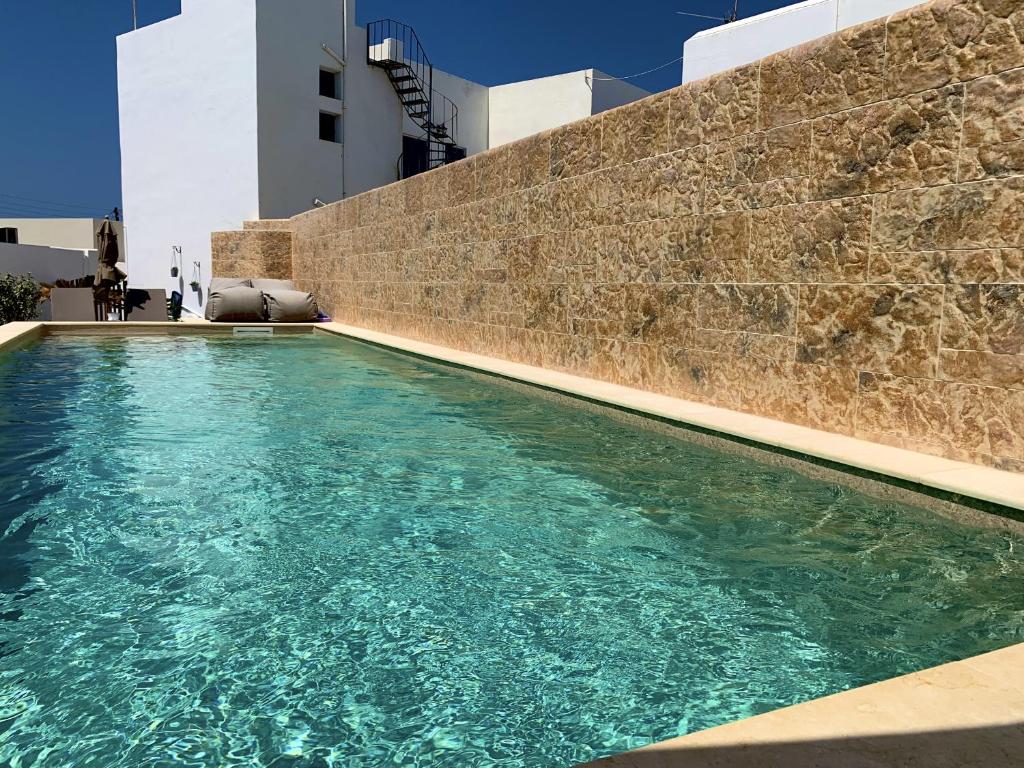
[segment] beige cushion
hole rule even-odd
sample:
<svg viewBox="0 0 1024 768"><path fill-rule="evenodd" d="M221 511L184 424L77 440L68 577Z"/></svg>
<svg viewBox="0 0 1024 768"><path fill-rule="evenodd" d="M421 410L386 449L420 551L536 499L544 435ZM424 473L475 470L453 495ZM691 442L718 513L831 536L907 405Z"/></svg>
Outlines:
<svg viewBox="0 0 1024 768"><path fill-rule="evenodd" d="M257 278L250 281L252 286L265 292L269 290L287 290L292 291L296 290L295 284L292 280L280 279Z"/></svg>
<svg viewBox="0 0 1024 768"><path fill-rule="evenodd" d="M232 278L219 277L211 279L210 288L209 288L211 295L214 291L236 287L253 287L252 280L245 278Z"/></svg>
<svg viewBox="0 0 1024 768"><path fill-rule="evenodd" d="M291 290L270 289L264 291L264 298L266 306L267 318L270 322L311 322L316 320L318 313L318 307L312 294L306 292Z"/></svg>
<svg viewBox="0 0 1024 768"><path fill-rule="evenodd" d="M207 301L205 315L208 320L216 322L259 322L265 320L263 295L260 290L250 287L238 286L224 289L212 289Z"/></svg>

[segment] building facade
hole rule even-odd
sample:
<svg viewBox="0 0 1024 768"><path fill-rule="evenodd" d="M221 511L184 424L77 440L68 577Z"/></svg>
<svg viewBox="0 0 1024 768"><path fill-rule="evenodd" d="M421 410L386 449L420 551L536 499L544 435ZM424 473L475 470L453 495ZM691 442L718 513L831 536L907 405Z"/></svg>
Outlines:
<svg viewBox="0 0 1024 768"><path fill-rule="evenodd" d="M801 2L727 24L703 30L686 41L684 47L682 83L692 82L755 61L772 54L868 21L874 20L919 4L922 0L806 0Z"/></svg>
<svg viewBox="0 0 1024 768"><path fill-rule="evenodd" d="M416 170L410 154L423 150L424 121L415 118L393 61L412 58L395 32L370 40L378 31L355 25L355 0L182 0L180 15L120 36L117 41L122 177L125 216L133 231L128 266L135 286L181 291L189 308L200 311L206 296L186 289L193 279L206 286L210 276L210 232L235 228L244 220L286 218L321 202L330 203L391 182ZM641 89L608 80L592 70L493 89L433 68L431 87L459 110L457 135L447 134L449 160L647 96Z"/></svg>

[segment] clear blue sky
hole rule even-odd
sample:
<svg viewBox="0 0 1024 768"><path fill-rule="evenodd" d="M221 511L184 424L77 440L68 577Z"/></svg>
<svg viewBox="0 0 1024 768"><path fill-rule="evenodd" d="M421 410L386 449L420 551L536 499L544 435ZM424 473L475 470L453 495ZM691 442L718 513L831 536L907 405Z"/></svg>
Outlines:
<svg viewBox="0 0 1024 768"><path fill-rule="evenodd" d="M101 215L121 204L117 110L115 36L131 29L131 0L0 0L0 206L0 216ZM684 11L720 16L731 8L731 0L629 0L625 3L596 0L456 0L435 4L420 0L357 0L358 23L388 16L413 25L437 67L488 85L595 67L618 77L640 72L679 56L683 40L714 22L675 14ZM138 0L140 26L179 13L179 0ZM632 82L654 92L679 84L680 65L674 65ZM740 0L741 17L789 4L791 0Z"/></svg>

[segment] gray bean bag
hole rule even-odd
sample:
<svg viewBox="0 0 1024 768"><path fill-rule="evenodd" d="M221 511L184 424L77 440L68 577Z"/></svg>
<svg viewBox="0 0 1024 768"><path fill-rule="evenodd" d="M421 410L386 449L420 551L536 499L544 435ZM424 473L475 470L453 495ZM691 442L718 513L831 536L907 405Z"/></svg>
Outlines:
<svg viewBox="0 0 1024 768"><path fill-rule="evenodd" d="M265 292L271 290L287 290L292 291L296 290L295 284L292 280L282 279L257 278L250 281L252 286Z"/></svg>
<svg viewBox="0 0 1024 768"><path fill-rule="evenodd" d="M268 289L263 291L267 319L271 322L287 323L292 322L310 322L315 321L318 315L318 307L312 294L295 290Z"/></svg>
<svg viewBox="0 0 1024 768"><path fill-rule="evenodd" d="M207 301L205 315L207 320L215 322L260 322L265 320L263 294L259 289L242 286L221 289L211 288Z"/></svg>
<svg viewBox="0 0 1024 768"><path fill-rule="evenodd" d="M211 294L215 291L235 287L253 287L252 280L245 278L231 278L220 277L216 278L212 278L209 289Z"/></svg>

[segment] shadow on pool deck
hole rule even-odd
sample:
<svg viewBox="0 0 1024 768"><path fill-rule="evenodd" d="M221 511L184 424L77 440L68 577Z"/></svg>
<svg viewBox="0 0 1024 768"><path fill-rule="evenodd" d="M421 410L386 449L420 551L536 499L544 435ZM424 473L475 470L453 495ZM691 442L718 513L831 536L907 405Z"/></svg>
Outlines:
<svg viewBox="0 0 1024 768"><path fill-rule="evenodd" d="M688 744L686 738L638 751L626 753L586 764L586 768L951 768L1010 768L1024 765L1024 720L1011 725L828 739L784 741L770 743Z"/></svg>

